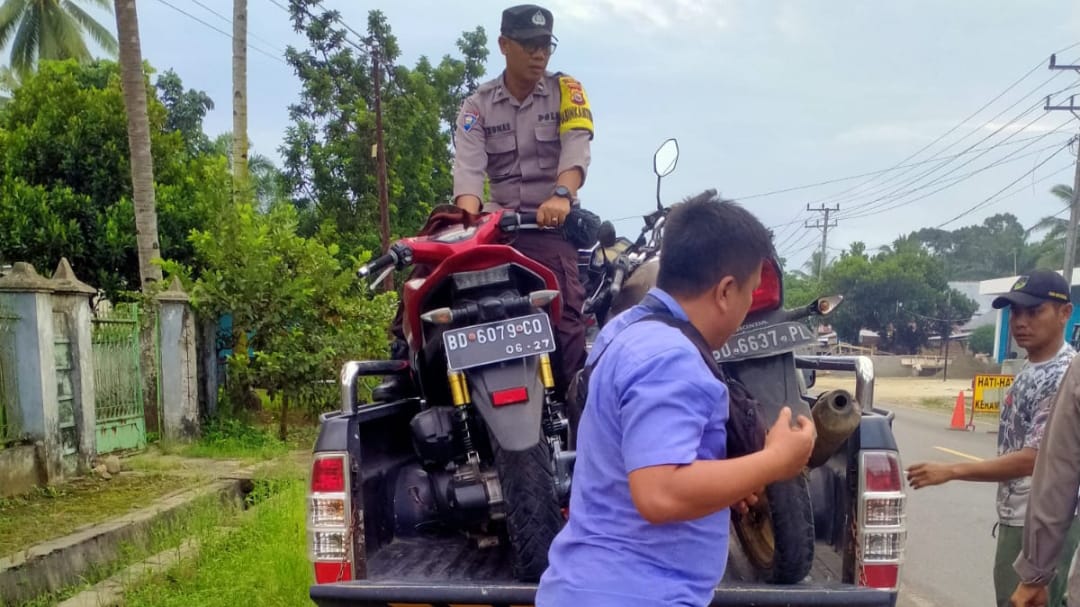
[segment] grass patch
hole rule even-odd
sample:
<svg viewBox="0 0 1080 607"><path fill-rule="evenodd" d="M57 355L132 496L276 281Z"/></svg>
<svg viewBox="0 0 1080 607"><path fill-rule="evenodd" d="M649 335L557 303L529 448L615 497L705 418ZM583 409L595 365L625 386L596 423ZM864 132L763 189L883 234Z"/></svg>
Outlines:
<svg viewBox="0 0 1080 607"><path fill-rule="evenodd" d="M190 444L181 444L163 445L163 451L181 456L204 458L223 459L266 460L281 456L288 452L289 448L288 444L279 440L266 428L255 425L250 425L235 419L213 420L204 426L202 438Z"/></svg>
<svg viewBox="0 0 1080 607"><path fill-rule="evenodd" d="M126 513L149 504L157 498L181 488L175 477L166 474L148 473L144 474L120 474L107 481L96 477L77 478L61 485L39 487L24 495L0 499L0 555L9 555L47 539L66 535L85 525L100 522Z"/></svg>
<svg viewBox="0 0 1080 607"><path fill-rule="evenodd" d="M200 497L174 517L163 518L151 524L143 540L137 544L127 543L121 545L116 559L105 565L92 568L83 574L83 582L23 603L19 607L39 607L52 606L69 598L97 583L150 556L179 546L188 537L208 534L225 522L237 516L241 511L234 502L225 506L217 493Z"/></svg>
<svg viewBox="0 0 1080 607"><path fill-rule="evenodd" d="M305 551L306 539L304 524L306 488L302 480L290 476L283 478L271 478L256 483L256 489L248 500L258 506L233 521L239 527L229 532L211 529L198 534L201 547L197 557L182 562L167 572L150 576L129 586L124 598L128 607L198 605L207 607L244 605L277 606L311 605L308 595L311 575Z"/></svg>
<svg viewBox="0 0 1080 607"><path fill-rule="evenodd" d="M923 397L919 399L919 405L926 408L945 410L951 411L955 406L955 398L941 397Z"/></svg>

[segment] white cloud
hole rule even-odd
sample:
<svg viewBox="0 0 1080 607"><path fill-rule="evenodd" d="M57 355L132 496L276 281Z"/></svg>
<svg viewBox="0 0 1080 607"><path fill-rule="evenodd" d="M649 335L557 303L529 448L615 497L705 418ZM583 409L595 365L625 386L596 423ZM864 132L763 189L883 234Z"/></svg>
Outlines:
<svg viewBox="0 0 1080 607"><path fill-rule="evenodd" d="M726 27L729 23L726 0L666 0L659 2L652 0L550 0L551 9L558 17L568 21L592 22L612 19L628 21L637 25L655 29L670 29L679 27L692 26L713 28Z"/></svg>
<svg viewBox="0 0 1080 607"><path fill-rule="evenodd" d="M1034 121L1030 116L1012 122L996 121L986 123L981 129L994 133L1000 129L1002 133L1008 134L1022 132L1038 134L1054 131L1062 127L1062 122L1069 118L1067 113L1052 112ZM1070 132L1072 128L1066 127Z"/></svg>
<svg viewBox="0 0 1080 607"><path fill-rule="evenodd" d="M804 41L809 37L810 29L805 14L799 8L798 3L789 1L782 4L774 19L775 26L780 33L791 42L800 42Z"/></svg>

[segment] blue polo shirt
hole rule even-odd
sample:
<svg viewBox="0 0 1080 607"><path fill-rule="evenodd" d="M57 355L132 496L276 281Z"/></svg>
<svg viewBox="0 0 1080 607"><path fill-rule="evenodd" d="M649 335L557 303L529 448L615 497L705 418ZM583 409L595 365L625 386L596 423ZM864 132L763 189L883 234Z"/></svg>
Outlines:
<svg viewBox="0 0 1080 607"><path fill-rule="evenodd" d="M632 503L627 474L637 469L660 465L686 465L697 460L724 459L728 402L727 387L715 378L696 347L678 329L658 322L631 323L651 312L640 304L617 317L600 332L588 359L589 364L607 348L591 376L588 399L580 425L568 523L555 538L549 551L549 567L542 576L536 600L537 607L617 607L707 606L726 567L730 513L727 509L693 521L656 525L646 522ZM649 292L662 302L675 317L686 320L686 314L672 297L657 288Z"/></svg>

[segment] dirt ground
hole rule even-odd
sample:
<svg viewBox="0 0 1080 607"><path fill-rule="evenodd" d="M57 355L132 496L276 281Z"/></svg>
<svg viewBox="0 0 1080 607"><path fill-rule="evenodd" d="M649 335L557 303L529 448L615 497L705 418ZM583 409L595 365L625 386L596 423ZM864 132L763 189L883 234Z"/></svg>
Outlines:
<svg viewBox="0 0 1080 607"><path fill-rule="evenodd" d="M966 397L970 399L971 379L951 379L944 381L940 378L900 377L878 377L875 382L874 398L876 403L883 405L889 404L918 405L932 407L953 407L959 392L964 391ZM811 391L817 392L841 388L854 392L855 384L853 374L831 372L827 373L822 372L817 375L817 381Z"/></svg>

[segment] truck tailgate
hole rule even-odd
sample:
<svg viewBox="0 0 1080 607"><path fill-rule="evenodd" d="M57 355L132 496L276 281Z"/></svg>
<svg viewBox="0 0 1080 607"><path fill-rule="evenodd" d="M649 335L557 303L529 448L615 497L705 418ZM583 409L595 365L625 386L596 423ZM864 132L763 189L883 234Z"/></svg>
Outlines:
<svg viewBox="0 0 1080 607"><path fill-rule="evenodd" d="M524 606L533 604L537 586L510 582L495 583L465 582L399 583L388 581L358 581L311 586L310 596L319 607L377 607L413 605L448 606ZM806 585L784 586L756 585L724 585L717 589L712 607L801 607L808 606L831 607L896 607L896 593L844 585Z"/></svg>
<svg viewBox="0 0 1080 607"><path fill-rule="evenodd" d="M509 566L509 556L499 549L477 550L460 536L437 538L395 539L374 553L367 564L367 579L311 586L309 595L319 607L489 606L519 607L533 604L537 586L514 581ZM836 582L811 583L789 586L725 582L717 589L712 607L783 607L895 607L896 593L853 586Z"/></svg>

